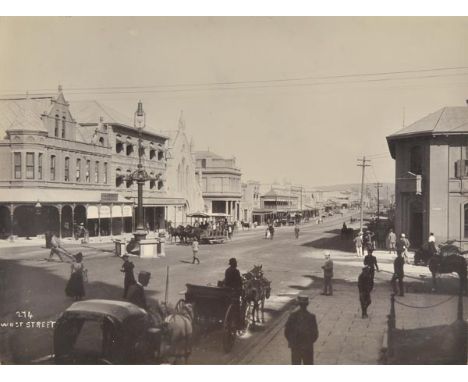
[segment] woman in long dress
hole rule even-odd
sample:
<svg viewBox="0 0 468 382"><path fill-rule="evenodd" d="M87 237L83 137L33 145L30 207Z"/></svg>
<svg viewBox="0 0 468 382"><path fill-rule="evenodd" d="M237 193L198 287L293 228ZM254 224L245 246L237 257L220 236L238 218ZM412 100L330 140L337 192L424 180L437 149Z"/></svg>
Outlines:
<svg viewBox="0 0 468 382"><path fill-rule="evenodd" d="M84 287L84 274L85 270L82 261L83 256L81 252L74 256L75 260L71 266L71 273L70 278L65 289L65 292L68 297L72 297L76 300L81 300L85 294Z"/></svg>

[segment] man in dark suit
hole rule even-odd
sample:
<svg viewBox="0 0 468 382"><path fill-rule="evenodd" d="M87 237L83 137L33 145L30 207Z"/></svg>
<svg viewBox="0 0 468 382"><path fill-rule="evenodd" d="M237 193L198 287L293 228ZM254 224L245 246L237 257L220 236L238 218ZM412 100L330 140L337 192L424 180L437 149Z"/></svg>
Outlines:
<svg viewBox="0 0 468 382"><path fill-rule="evenodd" d="M148 306L147 305L145 296L144 289L148 284L151 276L151 272L140 271L138 275L138 282L134 284L130 285L127 295L127 300L143 309L148 310Z"/></svg>
<svg viewBox="0 0 468 382"><path fill-rule="evenodd" d="M285 327L285 336L288 342L288 345L291 350L291 361L293 365L298 365L302 364L306 365L310 365L314 364L314 346L319 334L315 315L308 311L307 308L309 301L308 296L298 296L297 301L299 305L299 309L291 313Z"/></svg>
<svg viewBox="0 0 468 382"><path fill-rule="evenodd" d="M358 278L358 285L360 304L361 304L362 318L368 318L367 309L371 303L371 293L373 285L373 280L371 274L371 270L370 266L366 265L362 270L362 271Z"/></svg>
<svg viewBox="0 0 468 382"><path fill-rule="evenodd" d="M232 288L238 291L242 290L242 279L239 271L237 268L237 261L234 257L229 260L229 268L226 269L225 274L225 278L223 283L225 287Z"/></svg>
<svg viewBox="0 0 468 382"><path fill-rule="evenodd" d="M404 296L404 285L403 281L404 275L404 267L405 261L402 256L403 252L397 250L397 257L394 261L394 273L391 280L391 283L394 294L397 294L399 291L399 296ZM398 289L397 286L397 280L398 282Z"/></svg>

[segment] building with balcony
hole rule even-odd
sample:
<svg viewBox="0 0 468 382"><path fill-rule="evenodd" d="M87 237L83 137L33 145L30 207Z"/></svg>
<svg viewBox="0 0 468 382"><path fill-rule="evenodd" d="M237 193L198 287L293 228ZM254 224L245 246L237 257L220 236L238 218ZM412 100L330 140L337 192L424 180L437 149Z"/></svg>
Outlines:
<svg viewBox="0 0 468 382"><path fill-rule="evenodd" d="M210 213L224 213L230 215L235 220L240 220L241 181L241 170L237 168L235 158L226 159L210 151L197 151L194 153L196 162L196 172L200 182L204 201L205 212Z"/></svg>
<svg viewBox="0 0 468 382"><path fill-rule="evenodd" d="M0 183L0 234L3 238L14 235L23 236L34 236L49 230L56 232L61 236L71 236L77 224L82 223L86 224L93 235L109 234L112 226L110 219L112 213L119 218L120 226L125 225L124 216L132 216L132 202L117 194L111 194L112 188L111 172L112 160L108 131L103 127L92 134L93 140L89 138L70 112L70 106L59 87L58 94L36 97L22 97L0 100ZM104 224L96 227L92 218L88 221L91 211L95 215L101 214Z"/></svg>
<svg viewBox="0 0 468 382"><path fill-rule="evenodd" d="M390 153L395 162L395 228L398 233L406 233L414 247L418 247L427 240L430 232L434 233L438 241L454 240L463 248L468 249L468 107L444 107L387 137Z"/></svg>
<svg viewBox="0 0 468 382"><path fill-rule="evenodd" d="M60 87L58 94L0 100L0 158L2 165L0 169L0 233L2 237L15 236L34 236L47 230L54 231L62 237L71 236L78 224L83 223L88 229L91 236L115 235L134 230L137 185L126 177L138 168L138 130L134 128L131 119L95 101L87 101L68 103ZM145 183L144 200L145 225L150 229L163 228L169 206L184 206L184 199L167 195L166 168L167 137L146 128L142 134L142 156L144 168L154 179Z"/></svg>

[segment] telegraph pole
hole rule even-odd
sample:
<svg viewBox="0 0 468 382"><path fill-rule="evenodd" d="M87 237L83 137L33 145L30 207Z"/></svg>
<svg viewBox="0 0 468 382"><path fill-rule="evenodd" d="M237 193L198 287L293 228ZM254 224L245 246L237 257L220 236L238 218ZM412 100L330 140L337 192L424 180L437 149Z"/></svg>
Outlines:
<svg viewBox="0 0 468 382"><path fill-rule="evenodd" d="M370 162L364 155L362 159L358 159L358 163L357 165L358 167L362 167L362 173L361 188L360 209L360 230L362 233L363 225L363 202L364 186L365 172L365 168L370 166L370 164L365 163Z"/></svg>
<svg viewBox="0 0 468 382"><path fill-rule="evenodd" d="M377 189L377 220L379 220L380 213L379 204L379 191L382 186L382 184L378 182L377 182L375 186Z"/></svg>

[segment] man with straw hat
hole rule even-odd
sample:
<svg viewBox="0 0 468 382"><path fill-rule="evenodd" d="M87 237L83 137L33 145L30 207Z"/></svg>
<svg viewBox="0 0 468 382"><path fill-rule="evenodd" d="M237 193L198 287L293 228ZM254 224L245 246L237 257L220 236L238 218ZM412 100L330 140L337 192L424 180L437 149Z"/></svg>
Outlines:
<svg viewBox="0 0 468 382"><path fill-rule="evenodd" d="M291 351L291 363L294 365L298 365L302 364L306 365L310 365L314 364L314 346L319 334L315 315L307 310L310 299L306 296L301 295L297 297L297 301L299 308L290 314L286 324L284 333Z"/></svg>

